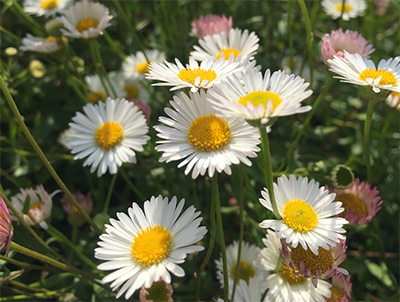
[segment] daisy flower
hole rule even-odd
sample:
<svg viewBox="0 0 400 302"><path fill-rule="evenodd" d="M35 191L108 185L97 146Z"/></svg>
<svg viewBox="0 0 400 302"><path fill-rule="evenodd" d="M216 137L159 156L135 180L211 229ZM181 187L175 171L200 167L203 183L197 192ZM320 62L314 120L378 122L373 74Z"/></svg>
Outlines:
<svg viewBox="0 0 400 302"><path fill-rule="evenodd" d="M61 12L61 11L73 2L72 0L25 0L23 6L24 11L28 13L29 14L34 14L38 16L42 16L49 17L56 14Z"/></svg>
<svg viewBox="0 0 400 302"><path fill-rule="evenodd" d="M280 263L280 255L281 241L276 237L276 233L269 230L267 233L266 237L263 241L266 246L261 253L262 260L261 262L265 269L275 271L265 279L265 287L269 289L264 301L268 301L285 302L289 301L298 302L308 302L312 301L323 302L325 301L324 297L330 297L331 293L329 289L332 286L327 282L323 280L319 280L317 287L314 287L310 279L302 276L293 274L292 269Z"/></svg>
<svg viewBox="0 0 400 302"><path fill-rule="evenodd" d="M130 55L126 57L126 62L123 63L122 66L123 73L126 79L134 79L138 78L140 79L144 79L144 75L149 72L149 63L163 63L165 59L165 54L161 51L154 49L144 51L149 61L148 63L143 52L139 51L134 55Z"/></svg>
<svg viewBox="0 0 400 302"><path fill-rule="evenodd" d="M136 290L144 286L149 289L154 282L159 281L160 277L167 283L171 283L170 272L179 277L185 276L185 272L178 264L183 263L188 253L203 251L204 247L195 244L203 238L207 231L200 223L202 219L198 217L200 213L192 205L181 215L184 204L184 198L178 204L175 195L170 202L161 196L153 197L144 203L144 213L136 202L128 210L128 215L120 212L116 214L118 219L110 219L110 225L106 225L105 234L100 236L99 247L95 249L95 258L106 261L97 267L101 270L116 270L102 279L105 284L111 282L111 289L120 288L117 294L117 298L125 293L125 298L129 299Z"/></svg>
<svg viewBox="0 0 400 302"><path fill-rule="evenodd" d="M63 45L59 38L51 36L47 37L48 38L37 37L27 34L27 37L23 38L22 40L22 44L19 48L20 50L25 51L29 51L41 53L52 53L62 49ZM63 37L62 36L62 40L66 45L68 42L67 38Z"/></svg>
<svg viewBox="0 0 400 302"><path fill-rule="evenodd" d="M12 220L8 209L2 197L0 195L0 252L5 246L5 255L7 258L10 248L11 241L13 234Z"/></svg>
<svg viewBox="0 0 400 302"><path fill-rule="evenodd" d="M85 76L85 81L88 86L89 90L91 91L88 96L89 103L95 104L101 101L105 101L109 96L98 75ZM112 86L117 94L117 98L122 98L126 96L126 92L123 88L121 83L118 78L113 77L109 77ZM106 87L109 93L112 93L112 89L106 80L105 83Z"/></svg>
<svg viewBox="0 0 400 302"><path fill-rule="evenodd" d="M175 59L176 64L165 61L165 64L151 63L149 67L151 71L146 75L146 79L163 81L165 83L157 83L152 86L175 86L170 89L171 91L189 87L192 92L197 92L199 88L207 89L212 88L213 85L235 72L240 72L242 69L238 63L233 62L233 58L233 57L229 60L210 58L209 60L201 62L200 67L198 62L191 58L186 66L183 66L179 60Z"/></svg>
<svg viewBox="0 0 400 302"><path fill-rule="evenodd" d="M365 0L345 0L344 9L342 0L322 0L321 4L326 14L332 16L332 19L336 19L342 16L343 20L347 21L351 18L355 18L359 16L363 16L365 10L367 6ZM343 17L342 14L342 9L343 11Z"/></svg>
<svg viewBox="0 0 400 302"><path fill-rule="evenodd" d="M63 11L64 16L60 17L60 19L64 24L66 30L62 29L61 30L65 36L87 39L94 38L103 34L103 30L111 25L109 21L113 18L109 14L109 10L103 5L97 2L93 2L86 0L74 4L67 9Z"/></svg>
<svg viewBox="0 0 400 302"><path fill-rule="evenodd" d="M144 82L138 78L131 78L127 79L122 79L123 90L125 91L125 98L128 99L132 99L141 100L145 105L149 104L150 100L150 98L149 91L147 90Z"/></svg>
<svg viewBox="0 0 400 302"><path fill-rule="evenodd" d="M340 274L340 275L332 277L332 286L330 289L331 293L331 297L330 298L326 298L326 302L350 302L351 298L352 284L350 280L350 275L346 277L342 274Z"/></svg>
<svg viewBox="0 0 400 302"><path fill-rule="evenodd" d="M199 38L197 39L202 39L207 35L211 36L223 32L227 35L232 27L232 15L228 18L224 15L207 14L206 16L202 16L198 19L192 21L191 26L191 31L190 35Z"/></svg>
<svg viewBox="0 0 400 302"><path fill-rule="evenodd" d="M386 104L392 108L394 108L400 111L400 92L392 92L386 99Z"/></svg>
<svg viewBox="0 0 400 302"><path fill-rule="evenodd" d="M380 93L382 90L388 92L400 92L400 56L386 60L381 60L376 68L374 63L368 59L363 59L360 54L351 54L344 50L344 58L336 56L331 60L327 60L330 66L329 70L339 75L333 77L339 79L343 82L364 86L370 86L373 92Z"/></svg>
<svg viewBox="0 0 400 302"><path fill-rule="evenodd" d="M370 54L375 51L372 44L368 44L367 40L363 38L362 34L360 34L356 31L345 30L344 34L341 28L340 29L331 31L331 35L327 34L323 37L323 41L321 49L322 56L325 64L328 64L328 59L333 59L335 55L344 58L344 50L352 54L358 53L362 58L368 58Z"/></svg>
<svg viewBox="0 0 400 302"><path fill-rule="evenodd" d="M244 280L239 280L239 282L236 288L234 300L234 302L248 302L257 301L257 302L261 300L261 296L262 290L260 285L261 281L257 278L250 278L248 282ZM233 283L230 283L230 294L232 291ZM219 297L218 302L223 302L224 300L220 298ZM228 296L231 297L231 294Z"/></svg>
<svg viewBox="0 0 400 302"><path fill-rule="evenodd" d="M345 218L352 225L360 225L365 224L369 222L374 218L376 214L381 208L382 202L381 197L377 195L379 192L376 187L372 188L367 182L362 182L357 178L352 186L348 188L343 190L339 189L330 189L331 192L336 194L335 200L342 202L342 206L345 210L339 215Z"/></svg>
<svg viewBox="0 0 400 302"><path fill-rule="evenodd" d="M209 100L215 110L224 117L241 117L247 120L261 121L262 125L268 123L269 119L275 117L292 115L298 113L303 113L311 110L311 106L307 106L301 107L301 102L312 94L312 90L306 90L309 85L303 78L292 75L288 75L282 71L275 72L271 75L269 70L266 71L264 76L256 69L241 72L240 78L234 74L214 87L209 93Z"/></svg>
<svg viewBox="0 0 400 302"><path fill-rule="evenodd" d="M250 127L243 119L225 119L217 116L207 100L207 94L203 89L196 93L190 93L190 98L182 92L179 96L174 96L174 100L169 102L174 109L166 108L165 111L169 117L160 117L158 120L166 126L154 126L158 136L164 140L157 142L156 150L164 153L159 160L167 162L184 159L178 166L178 168L186 165L185 173L186 175L192 170L192 178L195 179L199 174L204 175L208 169L208 174L211 178L216 170L219 173L223 171L230 175L231 171L230 165L242 162L251 167L251 161L246 157L256 157L256 152L260 150L257 146L260 143L257 129Z"/></svg>
<svg viewBox="0 0 400 302"><path fill-rule="evenodd" d="M151 302L158 301L173 302L172 296L173 292L173 289L171 285L167 283L160 277L159 281L153 282L153 283L150 288L146 288L143 284L140 291L140 302Z"/></svg>
<svg viewBox="0 0 400 302"><path fill-rule="evenodd" d="M258 42L259 40L258 36L253 32L249 34L248 30L241 31L241 30L237 28L235 29L230 29L228 37L224 32L218 33L211 36L206 36L198 41L201 47L195 45L192 47L196 50L190 53L190 57L198 61L206 61L210 58L220 59L222 57L227 60L228 58L232 56L236 62L250 61L253 60L259 46Z"/></svg>
<svg viewBox="0 0 400 302"><path fill-rule="evenodd" d="M52 197L49 193L45 191L42 185L38 185L35 189L31 188L21 189L21 193L18 194L11 198L11 203L13 206L20 214L27 223L32 226L38 224L43 228L47 230L48 226L45 220L50 217L52 208ZM28 211L24 215L24 207L27 197L29 200L29 206ZM19 220L11 213L12 220L17 221Z"/></svg>
<svg viewBox="0 0 400 302"><path fill-rule="evenodd" d="M329 251L329 246L334 247L339 240L346 238L340 234L346 231L341 227L348 222L343 218L333 217L343 211L342 202L334 202L335 198L335 194L331 194L323 187L319 187L319 183L312 180L308 183L308 178L298 177L291 174L289 180L285 175L277 179L278 184L274 184L274 190L277 207L282 220L265 220L259 224L261 228L271 228L277 232L276 237L286 239L286 243L291 243L294 249L300 243L304 250L310 249L317 256L319 246ZM270 199L269 198L268 191L265 187L261 193L263 197L259 199L260 203L269 210L273 211Z"/></svg>
<svg viewBox="0 0 400 302"><path fill-rule="evenodd" d="M71 129L76 132L69 135L68 146L71 150L71 154L76 154L74 159L81 159L87 157L83 165L86 166L91 165L91 174L97 169L97 174L99 177L109 170L111 174L117 173L117 168L125 162L136 163L135 151L139 152L143 151L143 145L151 138L146 135L148 132L148 127L144 116L134 104L124 99L119 99L115 100L108 98L105 103L101 102L95 105L91 104L86 105L83 109L86 115L79 112L72 118L73 122L69 124Z"/></svg>

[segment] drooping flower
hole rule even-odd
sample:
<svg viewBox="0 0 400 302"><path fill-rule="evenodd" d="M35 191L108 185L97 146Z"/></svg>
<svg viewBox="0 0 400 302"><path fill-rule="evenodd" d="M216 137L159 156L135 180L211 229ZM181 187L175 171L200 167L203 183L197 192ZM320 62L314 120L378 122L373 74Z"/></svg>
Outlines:
<svg viewBox="0 0 400 302"><path fill-rule="evenodd" d="M112 92L111 86L114 88L115 93L117 94L117 98L121 98L125 97L126 93L123 88L121 84L113 77L109 77L112 86L106 81L104 83L106 87L104 87L99 75L95 74L97 75L86 76L85 81L90 91L88 98L88 101L93 104L97 104L100 101L106 102L105 101L110 95L108 95L107 90L111 94Z"/></svg>
<svg viewBox="0 0 400 302"><path fill-rule="evenodd" d="M145 288L144 284L141 288L140 293L140 302L173 302L174 300L172 299L173 289L171 285L167 283L160 277L160 280L153 283L150 288Z"/></svg>
<svg viewBox="0 0 400 302"><path fill-rule="evenodd" d="M139 51L134 55L132 54L126 57L126 62L123 63L122 66L123 73L126 79L138 79L143 80L146 73L149 73L149 63L163 63L165 59L165 54L161 51L154 49L149 50L145 50L145 53L150 62L147 61L145 56L143 52Z"/></svg>
<svg viewBox="0 0 400 302"><path fill-rule="evenodd" d="M29 34L26 35L28 36L22 39L22 44L19 48L20 50L25 51L29 51L41 53L53 53L61 49L62 49L63 45L59 38L51 36L47 37L48 38L35 37ZM67 38L63 37L61 38L64 44L67 44L68 42Z"/></svg>
<svg viewBox="0 0 400 302"><path fill-rule="evenodd" d="M332 19L336 19L342 16L342 19L346 21L350 20L350 18L354 18L365 15L363 14L367 6L365 0L345 0L344 9L343 6L343 0L322 0L321 4L326 14L332 16ZM343 16L341 15L343 10Z"/></svg>
<svg viewBox="0 0 400 302"><path fill-rule="evenodd" d="M81 226L86 221L82 216L81 214L73 204L71 200L64 193L64 195L61 200L62 206L64 210L68 215L68 220L71 225ZM93 202L91 197L91 193L89 191L86 195L82 194L79 190L77 192L73 194L73 196L79 204L85 211L88 215L90 215L92 211L93 206Z"/></svg>
<svg viewBox="0 0 400 302"><path fill-rule="evenodd" d="M0 252L5 246L5 255L7 258L10 248L11 241L13 234L12 220L8 209L2 197L0 195Z"/></svg>
<svg viewBox="0 0 400 302"><path fill-rule="evenodd" d="M178 160L183 160L178 166L178 168L186 166L184 173L187 175L192 169L192 178L195 179L199 174L204 175L208 169L208 174L211 178L216 170L219 174L223 171L230 175L231 171L230 165L242 162L247 165L251 166L251 162L247 157L256 157L256 152L260 150L257 146L260 143L258 130L251 127L242 119L227 119L217 116L207 100L207 94L203 89L196 93L190 93L190 97L183 93L178 96L174 96L174 100L169 102L174 109L166 108L165 111L169 117L160 117L159 121L166 125L153 126L163 140L157 142L156 150L164 153L159 160L168 162Z"/></svg>
<svg viewBox="0 0 400 302"><path fill-rule="evenodd" d="M319 183L312 180L309 183L307 177L297 177L294 175L290 175L289 180L285 175L277 179L278 184L274 184L275 199L279 213L282 219L266 220L260 223L260 227L265 228L271 228L277 232L276 237L285 239L287 243L291 243L295 249L300 243L304 250L310 249L317 256L319 246L329 251L329 246L334 247L339 240L346 238L340 234L345 232L342 226L348 223L345 219L333 216L337 215L343 211L341 207L341 202L334 202L335 194L331 194L323 187L319 187ZM260 203L269 210L273 211L270 199L268 194L268 190L265 188L261 193L263 197L259 199Z"/></svg>
<svg viewBox="0 0 400 302"><path fill-rule="evenodd" d="M97 267L101 270L115 270L103 278L104 283L111 283L112 289L120 288L117 294L117 298L125 293L125 298L129 299L135 291L143 286L149 288L161 278L167 283L171 283L170 272L179 277L185 276L185 272L178 264L182 264L189 253L202 251L204 247L196 244L207 232L206 228L200 225L202 218L198 217L200 214L192 205L181 215L184 204L184 198L177 205L177 197L172 197L171 202L161 196L153 197L144 203L144 212L135 202L128 210L128 215L122 212L117 213L118 220L110 219L110 225L106 225L106 233L100 236L99 247L95 249L95 258L106 261Z"/></svg>
<svg viewBox="0 0 400 302"><path fill-rule="evenodd" d="M202 39L206 36L212 36L215 34L219 34L223 31L227 36L232 26L232 15L228 18L224 15L207 14L206 16L202 16L198 19L192 21L191 26L191 31L190 35L199 38L197 39Z"/></svg>
<svg viewBox="0 0 400 302"><path fill-rule="evenodd" d="M392 108L394 108L400 111L400 92L392 92L386 99L386 104Z"/></svg>
<svg viewBox="0 0 400 302"><path fill-rule="evenodd" d="M34 14L38 16L42 16L49 17L58 13L61 13L66 7L72 3L72 0L25 0L23 6L24 11L28 13L29 14Z"/></svg>
<svg viewBox="0 0 400 302"><path fill-rule="evenodd" d="M332 286L330 289L331 293L331 297L329 298L325 298L325 302L350 302L351 298L352 284L350 280L351 276L350 275L346 277L342 274L332 277Z"/></svg>

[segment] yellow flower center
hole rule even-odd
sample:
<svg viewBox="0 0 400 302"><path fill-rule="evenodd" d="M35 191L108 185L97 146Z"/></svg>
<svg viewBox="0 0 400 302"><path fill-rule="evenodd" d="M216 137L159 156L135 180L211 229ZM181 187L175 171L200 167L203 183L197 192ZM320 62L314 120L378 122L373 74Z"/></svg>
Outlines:
<svg viewBox="0 0 400 302"><path fill-rule="evenodd" d="M203 116L197 117L192 122L190 127L188 131L189 136L188 140L193 147L201 152L209 152L219 150L223 148L227 145L231 138L231 131L227 122L223 120L224 119L213 114L208 115L204 114Z"/></svg>
<svg viewBox="0 0 400 302"><path fill-rule="evenodd" d="M139 93L139 89L134 85L125 85L124 90L126 93L126 98L129 99L134 98L136 99L138 97Z"/></svg>
<svg viewBox="0 0 400 302"><path fill-rule="evenodd" d="M108 122L110 121L106 122L98 128L95 134L95 139L98 145L105 149L109 150L110 149L117 145L123 138L123 129L118 123L114 122Z"/></svg>
<svg viewBox="0 0 400 302"><path fill-rule="evenodd" d="M306 232L311 230L317 225L318 221L318 217L313 208L308 203L306 204L304 200L292 200L285 204L283 211L283 218L286 224L291 228L297 231L302 232Z"/></svg>
<svg viewBox="0 0 400 302"><path fill-rule="evenodd" d="M241 52L235 49L228 47L229 48L225 48L221 50L220 50L216 57L217 60L220 59L222 54L223 54L225 60L229 60L228 59L233 52L235 60L237 57Z"/></svg>
<svg viewBox="0 0 400 302"><path fill-rule="evenodd" d="M281 104L282 100L279 94L277 93L272 92L268 91L255 91L257 92L252 92L244 96L239 99L238 103L246 107L247 107L247 103L250 102L254 107L258 107L261 103L264 107L264 114L265 114L267 107L269 101L272 100L272 106L271 115L277 107Z"/></svg>
<svg viewBox="0 0 400 302"><path fill-rule="evenodd" d="M141 266L146 267L159 263L163 260L169 256L172 245L172 235L164 226L157 225L153 227L149 226L145 231L143 228L136 238L132 241L132 246L131 253L133 260L141 265Z"/></svg>
<svg viewBox="0 0 400 302"><path fill-rule="evenodd" d="M137 64L136 69L138 73L142 74L149 73L150 71L148 66L148 62L146 62L148 61Z"/></svg>
<svg viewBox="0 0 400 302"><path fill-rule="evenodd" d="M207 70L201 69L203 68L198 67L198 68L191 69L191 68L186 69L186 68L180 70L179 74L177 75L179 79L180 79L193 85L194 85L195 81L199 76L200 78L199 84L200 83L204 80L208 80L208 84L209 83L216 79L217 75L214 70L209 69Z"/></svg>
<svg viewBox="0 0 400 302"><path fill-rule="evenodd" d="M369 67L369 68L364 70L359 76L361 80L365 81L367 78L371 78L374 80L379 77L382 77L379 82L379 85L394 85L398 82L396 78L393 73L389 70L385 71L385 69L380 69L380 67L377 71L376 68Z"/></svg>
<svg viewBox="0 0 400 302"><path fill-rule="evenodd" d="M364 217L367 213L367 209L365 204L357 195L350 193L341 193L343 194L338 194L335 199L335 201L340 201L342 202L342 206L345 210L342 213L345 218L349 210L354 213L356 210L358 214L360 219Z"/></svg>
<svg viewBox="0 0 400 302"><path fill-rule="evenodd" d="M93 92L89 94L89 100L92 104L96 104L99 100L104 101L106 100L108 96L102 91L96 90L98 91Z"/></svg>
<svg viewBox="0 0 400 302"><path fill-rule="evenodd" d="M244 260L241 260L239 263L238 281L237 285L238 284L240 279L244 280L248 285L249 283L249 279L255 276L255 270L253 266ZM233 281L235 278L236 271L237 267L237 263L234 263L231 269L230 276Z"/></svg>
<svg viewBox="0 0 400 302"><path fill-rule="evenodd" d="M280 277L285 281L291 285L296 285L304 283L306 280L306 278L301 275L297 275L297 276L293 274L293 270L290 268L282 264L279 270Z"/></svg>
<svg viewBox="0 0 400 302"><path fill-rule="evenodd" d="M47 44L54 42L52 41L56 41L56 42L58 46L62 46L61 42L59 38L53 36L49 36L46 41ZM67 41L69 40L65 37L62 37L62 41L65 43L69 42Z"/></svg>
<svg viewBox="0 0 400 302"><path fill-rule="evenodd" d="M344 8L343 12L346 13L352 10L351 6L350 5L346 3L344 7ZM342 3L337 3L335 7L338 12L342 12L342 7L343 9Z"/></svg>
<svg viewBox="0 0 400 302"><path fill-rule="evenodd" d="M30 211L36 209L41 210L41 209L44 204L44 202L42 201L37 201L37 202L33 204L30 206L26 215L34 222L36 223L35 219L34 218L31 214Z"/></svg>
<svg viewBox="0 0 400 302"><path fill-rule="evenodd" d="M292 249L292 254L291 259L292 257L293 262L297 268L300 268L300 260L303 260L304 264L310 271L312 275L316 275L318 267L324 275L328 268L334 264L333 255L331 250L326 250L319 246L318 252L318 256L313 253L310 249L304 250L302 246L298 245L297 247Z"/></svg>
<svg viewBox="0 0 400 302"><path fill-rule="evenodd" d="M57 8L59 5L59 0L43 0L40 5L41 8L47 10L51 10Z"/></svg>
<svg viewBox="0 0 400 302"><path fill-rule="evenodd" d="M331 298L327 299L327 300L332 302L336 302L343 298L343 292L342 288L336 287L337 286L333 286L330 288L331 294Z"/></svg>
<svg viewBox="0 0 400 302"><path fill-rule="evenodd" d="M99 23L97 20L90 18L84 18L77 23L76 28L80 33L82 33L89 30L89 28L97 28L97 27Z"/></svg>

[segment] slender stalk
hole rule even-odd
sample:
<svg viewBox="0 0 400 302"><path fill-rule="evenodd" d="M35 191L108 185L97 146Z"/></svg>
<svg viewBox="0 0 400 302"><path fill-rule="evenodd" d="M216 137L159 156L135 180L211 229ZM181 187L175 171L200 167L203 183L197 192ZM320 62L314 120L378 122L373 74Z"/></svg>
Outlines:
<svg viewBox="0 0 400 302"><path fill-rule="evenodd" d="M73 225L72 227L71 240L72 243L75 247L77 237L78 227L77 225ZM68 262L72 262L72 258L74 253L74 248L70 247L70 250L68 256Z"/></svg>
<svg viewBox="0 0 400 302"><path fill-rule="evenodd" d="M23 273L24 271L24 269L23 269L21 270L20 270L6 277L1 279L0 282L1 283L2 283L7 281L12 282L9 280ZM6 256L5 258L7 258Z"/></svg>
<svg viewBox="0 0 400 302"><path fill-rule="evenodd" d="M15 35L11 32L6 29L2 26L0 26L0 31L14 39L19 43L21 43L22 39Z"/></svg>
<svg viewBox="0 0 400 302"><path fill-rule="evenodd" d="M307 10L304 0L298 0L301 9L303 14L303 18L306 25L307 35L307 45L309 62L310 76L310 87L314 86L313 85L313 69L312 50L312 41L313 39L311 29L311 24Z"/></svg>
<svg viewBox="0 0 400 302"><path fill-rule="evenodd" d="M112 193L116 180L118 174L118 170L117 173L113 175L113 177L111 181L107 195L104 206L103 211L103 213L107 213L111 198Z"/></svg>
<svg viewBox="0 0 400 302"><path fill-rule="evenodd" d="M103 32L103 36L104 36L106 40L112 48L122 60L122 61L126 62L126 56L124 52L122 52L120 48L116 45L114 41L110 36L107 31L104 30Z"/></svg>
<svg viewBox="0 0 400 302"><path fill-rule="evenodd" d="M369 140L370 134L370 130L373 113L374 108L377 103L378 102L374 100L370 100L368 104L367 114L364 126L364 135L363 148L366 166L367 166L367 182L372 185L372 169L370 159Z"/></svg>
<svg viewBox="0 0 400 302"><path fill-rule="evenodd" d="M121 175L124 179L133 192L142 200L144 201L146 198L138 189L129 178L128 176L122 167L121 168L120 166L119 171Z"/></svg>
<svg viewBox="0 0 400 302"><path fill-rule="evenodd" d="M97 59L97 52L96 47L98 47L98 44L97 44L95 39L91 39L89 43L91 54L92 60L97 73L98 74L103 87L107 95L107 96L111 96L110 92L107 85L105 83L104 75L99 65L101 65L100 64Z"/></svg>
<svg viewBox="0 0 400 302"><path fill-rule="evenodd" d="M18 13L22 15L25 20L31 25L30 29L38 35L41 36L46 34L46 32L43 27L24 11L18 1L14 0L12 1L13 5L9 8L15 12L15 10L19 12ZM3 0L3 2L7 5L6 1Z"/></svg>
<svg viewBox="0 0 400 302"><path fill-rule="evenodd" d="M291 71L293 72L293 58L294 54L293 41L292 28L291 24L292 20L291 14L292 0L288 0L287 3L287 26L288 32L289 48L290 52L289 53L289 66Z"/></svg>
<svg viewBox="0 0 400 302"><path fill-rule="evenodd" d="M45 271L50 272L58 272L60 271L56 268L52 267L40 266L24 262L18 261L12 258L7 257L2 255L0 255L0 260L3 260L11 264L24 268L28 269Z"/></svg>

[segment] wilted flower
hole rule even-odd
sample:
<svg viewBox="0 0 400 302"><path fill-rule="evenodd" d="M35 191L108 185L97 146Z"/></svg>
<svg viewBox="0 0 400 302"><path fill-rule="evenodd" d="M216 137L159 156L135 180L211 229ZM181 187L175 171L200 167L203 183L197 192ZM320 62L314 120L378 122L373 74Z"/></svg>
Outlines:
<svg viewBox="0 0 400 302"><path fill-rule="evenodd" d="M150 288L145 288L144 284L141 288L140 293L140 301L143 302L172 302L174 301L171 297L173 293L173 289L171 285L167 283L160 277L159 281L153 283Z"/></svg>
<svg viewBox="0 0 400 302"><path fill-rule="evenodd" d="M69 198L64 194L64 195L61 200L62 205L65 212L69 214L68 217L68 221L69 221L71 225L75 225L79 226L83 224L85 221L81 214L73 204ZM93 206L93 202L91 197L91 193L89 191L86 195L82 194L78 189L77 193L74 193L73 196L80 205L88 215L90 215L92 211Z"/></svg>
<svg viewBox="0 0 400 302"><path fill-rule="evenodd" d="M346 277L342 274L340 274L340 275L332 277L332 287L330 288L331 294L331 298L325 298L327 302L350 302L351 298L352 284L350 281L350 275Z"/></svg>
<svg viewBox="0 0 400 302"><path fill-rule="evenodd" d="M12 225L11 217L8 209L2 197L0 195L0 251L5 247L6 247L5 254L7 256L9 252L12 236L13 235L12 230L13 230Z"/></svg>
<svg viewBox="0 0 400 302"><path fill-rule="evenodd" d="M226 18L225 14L223 16L212 14L208 14L207 16L202 16L198 19L194 20L191 24L192 26L190 35L199 38L197 39L202 39L209 34L211 36L215 34L219 34L223 31L228 36L229 31L232 27L232 17Z"/></svg>

